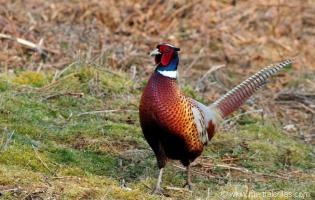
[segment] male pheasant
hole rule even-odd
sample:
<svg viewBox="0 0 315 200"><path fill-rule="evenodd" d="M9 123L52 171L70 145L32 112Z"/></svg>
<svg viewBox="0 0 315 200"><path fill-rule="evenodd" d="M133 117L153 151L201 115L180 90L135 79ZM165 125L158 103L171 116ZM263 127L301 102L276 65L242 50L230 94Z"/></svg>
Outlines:
<svg viewBox="0 0 315 200"><path fill-rule="evenodd" d="M202 152L204 147L211 139L214 135L216 129L221 120L241 106L255 91L266 83L266 79L279 70L293 62L291 59L285 60L277 64L266 67L244 81L235 87L211 105L207 106L195 100L183 95L177 86L176 80L177 78L177 68L179 61L178 52L180 49L172 45L163 43L156 46L158 47L149 54L155 56L156 68L145 87L142 95L139 109L141 126L145 138L154 152L156 157L159 169L159 173L157 183L154 192L161 192L162 173L168 159L180 160L183 165L187 168L187 180L185 185L191 190L190 169L190 163L194 161Z"/></svg>

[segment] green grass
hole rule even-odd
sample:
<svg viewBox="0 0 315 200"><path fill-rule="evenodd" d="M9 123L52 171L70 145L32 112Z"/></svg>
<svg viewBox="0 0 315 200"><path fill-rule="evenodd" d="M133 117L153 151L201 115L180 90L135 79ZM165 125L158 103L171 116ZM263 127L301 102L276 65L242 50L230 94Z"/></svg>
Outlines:
<svg viewBox="0 0 315 200"><path fill-rule="evenodd" d="M245 173L221 167L205 168L202 164L192 167L196 171L203 172L217 178L209 178L199 173L193 175L194 188L193 192L174 190L165 190L166 197L151 194L151 188L155 181L157 169L153 154L143 137L139 125L137 107L144 81L134 82L124 73L112 73L94 66L76 65L53 81L54 73L21 72L14 74L2 74L0 84L0 145L4 144L10 134L15 131L6 149L0 149L0 198L7 199L35 198L39 196L43 198L54 197L59 199L164 199L168 196L174 199L226 199L235 198L244 199L251 195L263 195L263 192L290 192L295 194L306 195L305 199L314 197L315 185L313 147L282 132L279 125L253 117L243 117L234 129L218 133L204 152L201 160L196 161L200 163L223 164L249 170L254 174ZM173 166L176 161L166 167L162 186L181 187L184 183L183 171ZM196 93L187 84L183 89L186 94L202 101L201 95ZM118 109L118 112L98 113L87 113L85 112ZM123 179L131 190L121 189L120 184ZM83 97L74 96L73 93L84 93ZM230 162L224 161L227 158L235 158ZM286 199L283 195L277 199Z"/></svg>

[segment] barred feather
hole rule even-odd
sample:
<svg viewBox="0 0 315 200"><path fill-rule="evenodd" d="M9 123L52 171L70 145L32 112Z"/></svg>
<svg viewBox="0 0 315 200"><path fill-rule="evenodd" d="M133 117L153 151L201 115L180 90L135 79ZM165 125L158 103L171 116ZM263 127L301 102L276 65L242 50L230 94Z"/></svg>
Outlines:
<svg viewBox="0 0 315 200"><path fill-rule="evenodd" d="M226 117L228 115L237 109L250 97L260 88L264 85L266 84L267 78L276 73L281 69L291 64L294 60L292 59L288 59L279 63L264 68L241 83L228 92L223 96L213 103L213 107L217 108L220 112L222 118Z"/></svg>

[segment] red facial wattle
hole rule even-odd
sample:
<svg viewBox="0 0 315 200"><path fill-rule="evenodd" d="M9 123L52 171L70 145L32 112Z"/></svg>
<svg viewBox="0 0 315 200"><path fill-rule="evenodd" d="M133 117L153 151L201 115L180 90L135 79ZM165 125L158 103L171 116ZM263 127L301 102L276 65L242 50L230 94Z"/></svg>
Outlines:
<svg viewBox="0 0 315 200"><path fill-rule="evenodd" d="M167 46L160 46L160 51L162 54L161 60L161 64L164 66L168 65L170 62L172 57L173 49Z"/></svg>

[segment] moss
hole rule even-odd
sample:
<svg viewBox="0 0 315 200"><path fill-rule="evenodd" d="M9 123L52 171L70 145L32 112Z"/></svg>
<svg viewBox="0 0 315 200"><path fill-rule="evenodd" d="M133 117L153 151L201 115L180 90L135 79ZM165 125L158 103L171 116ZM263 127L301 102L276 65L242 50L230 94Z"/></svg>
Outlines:
<svg viewBox="0 0 315 200"><path fill-rule="evenodd" d="M0 92L3 92L9 89L9 85L7 81L0 80L0 88ZM4 78L1 76L0 76L0 79Z"/></svg>
<svg viewBox="0 0 315 200"><path fill-rule="evenodd" d="M79 150L64 148L56 148L58 149L51 150L50 153L50 157L56 162L62 165L65 165L80 168L84 171L90 173L96 174L99 175L110 175L114 172L116 171L117 162L115 158L112 156L103 152L96 152L85 150Z"/></svg>
<svg viewBox="0 0 315 200"><path fill-rule="evenodd" d="M41 175L35 171L27 169L26 170L24 166L12 165L8 165L4 163L3 162L0 166L0 185L7 185L14 184L17 182L22 185L24 186L30 184L39 184L41 181Z"/></svg>
<svg viewBox="0 0 315 200"><path fill-rule="evenodd" d="M47 80L44 74L40 72L28 71L23 71L15 77L14 77L12 81L15 83L17 83L23 85L30 85L34 87L40 87L47 83Z"/></svg>
<svg viewBox="0 0 315 200"><path fill-rule="evenodd" d="M158 199L160 198L148 195L144 195L142 191L137 189L136 190L128 191L125 190L121 188L117 187L113 187L110 192L110 196L112 196L108 199L124 199L128 200L139 199Z"/></svg>
<svg viewBox="0 0 315 200"><path fill-rule="evenodd" d="M48 159L45 154L39 152L36 154L34 149L29 145L24 145L17 143L12 143L6 150L1 152L0 162L6 165L13 166L19 166L24 168L30 170L41 172L49 173L48 169L41 163L44 161L48 162Z"/></svg>

